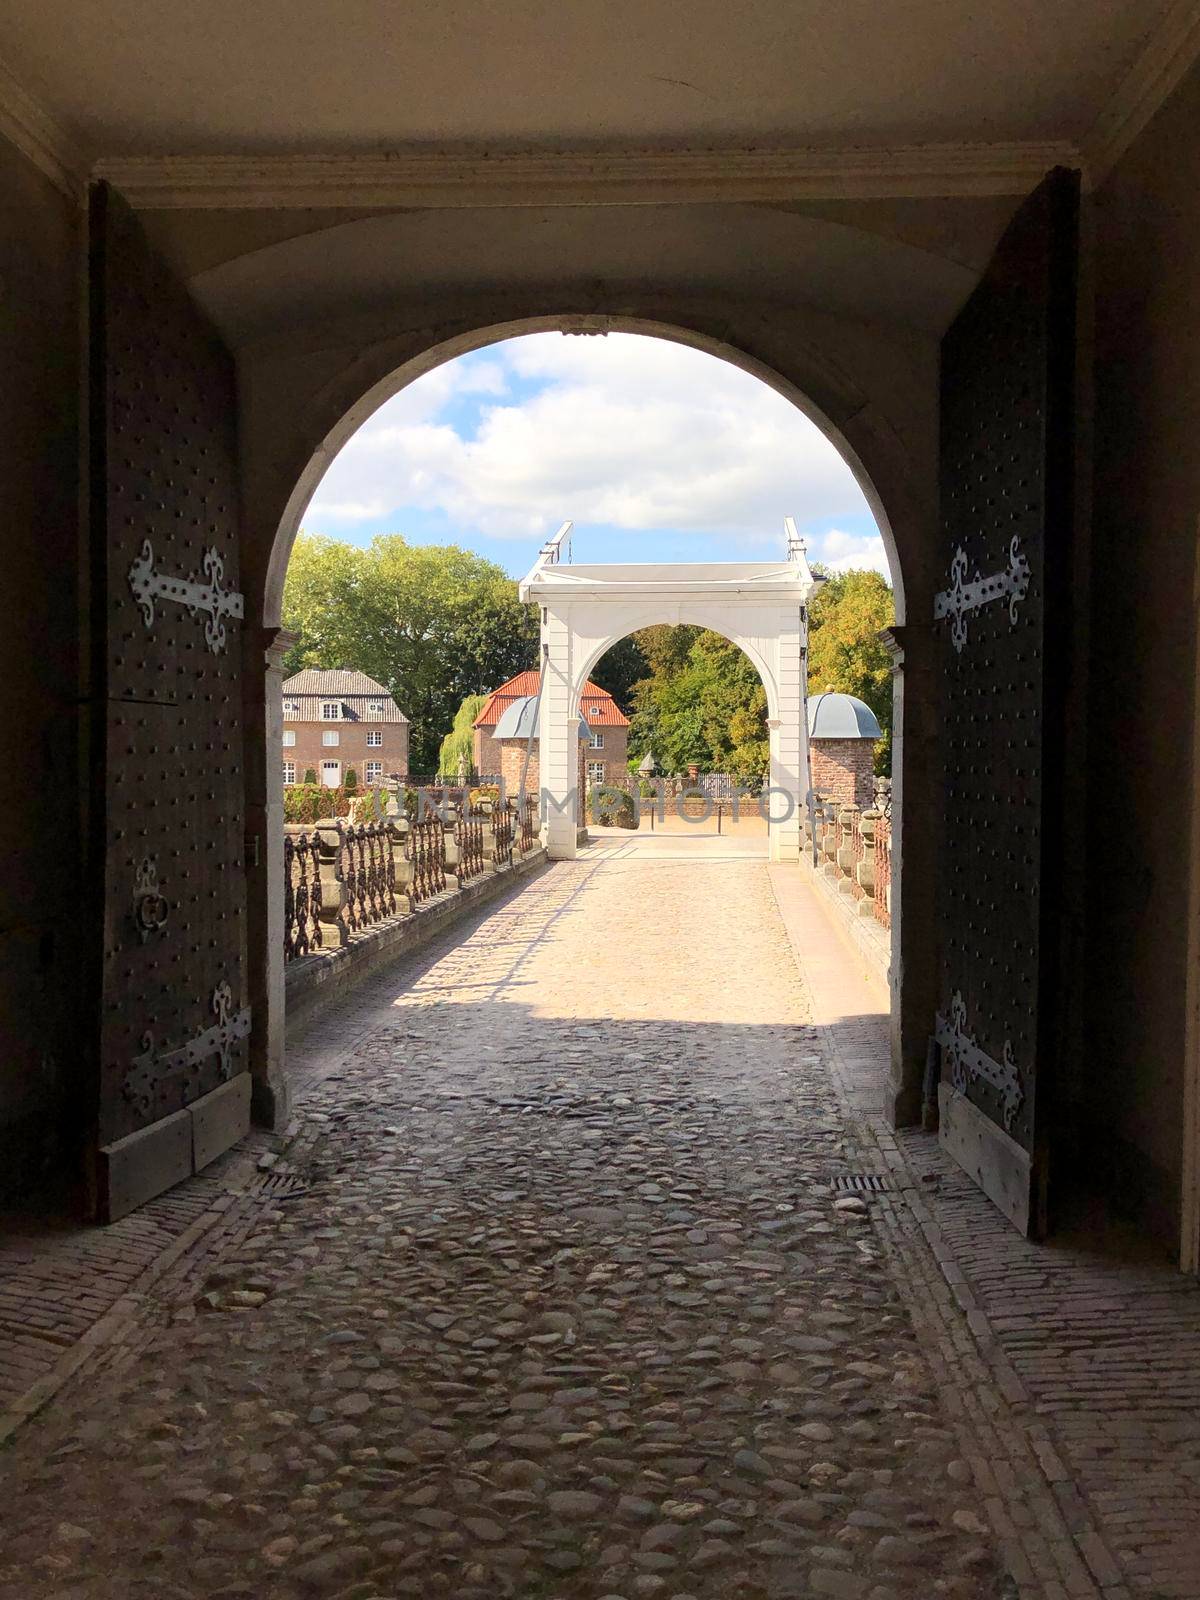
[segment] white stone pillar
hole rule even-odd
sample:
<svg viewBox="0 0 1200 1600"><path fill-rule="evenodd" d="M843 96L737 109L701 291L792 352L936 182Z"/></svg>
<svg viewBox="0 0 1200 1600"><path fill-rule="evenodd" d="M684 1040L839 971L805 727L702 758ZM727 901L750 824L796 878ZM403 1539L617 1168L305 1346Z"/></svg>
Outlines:
<svg viewBox="0 0 1200 1600"><path fill-rule="evenodd" d="M559 615L547 607L542 627L543 675L539 736L540 779L545 813L545 839L550 859L573 860L577 852L578 779L577 718L572 715L574 700L574 646L568 604Z"/></svg>
<svg viewBox="0 0 1200 1600"><path fill-rule="evenodd" d="M781 610L776 651L777 712L771 732L771 754L772 816L780 819L771 826L770 851L772 860L798 861L801 845L801 823L808 789L807 742L804 736L805 701L803 674L806 666L803 618L800 607Z"/></svg>
<svg viewBox="0 0 1200 1600"><path fill-rule="evenodd" d="M250 1059L252 1116L257 1125L279 1130L286 1126L290 1111L290 1097L284 1059L284 876L282 750L282 660L298 635L274 629L264 631L256 649L247 637L244 659L244 719L246 762L246 831L250 849L246 875L248 925L247 972L251 1012Z"/></svg>

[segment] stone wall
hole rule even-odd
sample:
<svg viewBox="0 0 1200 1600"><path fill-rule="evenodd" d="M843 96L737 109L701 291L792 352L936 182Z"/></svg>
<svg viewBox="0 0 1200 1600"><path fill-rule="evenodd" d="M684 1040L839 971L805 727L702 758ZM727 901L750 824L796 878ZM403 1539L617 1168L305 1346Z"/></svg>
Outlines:
<svg viewBox="0 0 1200 1600"><path fill-rule="evenodd" d="M810 741L811 779L814 792L842 804L850 804L865 809L872 805L874 792L874 741L869 739L814 739Z"/></svg>
<svg viewBox="0 0 1200 1600"><path fill-rule="evenodd" d="M1195 605L1200 465L1195 439L1200 421L1200 227L1200 69L1193 69L1095 194L1095 423L1091 537L1090 778L1076 814L1089 814L1083 866L1065 877L1088 888L1090 900L1064 916L1065 935L1086 952L1078 1008L1090 1042L1072 1088L1079 1115L1079 1164L1115 1202L1133 1211L1171 1248L1177 1243L1183 1184L1181 1122L1187 1064L1189 979L1198 960L1187 933L1196 926L1196 897L1181 853L1190 847L1194 880L1200 834L1169 825L1167 797L1198 795L1194 739L1197 642ZM1119 866L1099 869L1112 839L1121 839Z"/></svg>
<svg viewBox="0 0 1200 1600"><path fill-rule="evenodd" d="M92 710L86 658L81 651L80 616L88 608L87 557L79 522L79 327L82 212L10 145L0 138L0 472L3 485L4 625L0 632L0 665L5 685L5 740L15 792L40 797L22 808L20 825L10 830L0 895L0 1196L28 1200L44 1176L74 1176L94 1088L98 1045L91 963L107 937L83 909L91 904L83 835L83 794L104 771L103 718L95 745L87 745Z"/></svg>

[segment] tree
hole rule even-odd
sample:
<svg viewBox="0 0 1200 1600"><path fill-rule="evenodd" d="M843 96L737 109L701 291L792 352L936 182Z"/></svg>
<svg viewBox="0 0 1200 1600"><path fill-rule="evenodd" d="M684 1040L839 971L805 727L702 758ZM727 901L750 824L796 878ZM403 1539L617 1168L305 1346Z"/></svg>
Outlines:
<svg viewBox="0 0 1200 1600"><path fill-rule="evenodd" d="M767 769L766 692L755 668L739 647L717 633L688 626L648 630L637 638L653 671L633 689L630 748L634 761L650 749L662 770L680 772L693 763L707 770L724 770L748 777L761 775Z"/></svg>
<svg viewBox="0 0 1200 1600"><path fill-rule="evenodd" d="M432 771L439 746L465 696L487 692L536 658L537 610L519 603L516 584L494 563L456 546L411 546L399 535L378 536L366 549L302 532L293 550L285 584L283 623L301 636L285 660L288 669L352 667L382 682L410 720L410 763L414 771Z"/></svg>
<svg viewBox="0 0 1200 1600"><path fill-rule="evenodd" d="M854 570L832 574L818 590L809 607L809 694L831 689L858 697L872 708L885 735L876 748L875 763L877 774L891 773L892 667L890 654L878 634L894 621L893 594L886 580L874 570Z"/></svg>
<svg viewBox="0 0 1200 1600"><path fill-rule="evenodd" d="M451 731L442 741L439 754L438 771L441 776L456 778L463 769L468 776L474 775L474 736L473 723L488 698L486 694L473 694L465 698L455 715Z"/></svg>
<svg viewBox="0 0 1200 1600"><path fill-rule="evenodd" d="M641 635L633 634L619 641L604 654L591 673L592 680L611 695L621 710L628 713L634 686L649 673L649 664L639 641Z"/></svg>

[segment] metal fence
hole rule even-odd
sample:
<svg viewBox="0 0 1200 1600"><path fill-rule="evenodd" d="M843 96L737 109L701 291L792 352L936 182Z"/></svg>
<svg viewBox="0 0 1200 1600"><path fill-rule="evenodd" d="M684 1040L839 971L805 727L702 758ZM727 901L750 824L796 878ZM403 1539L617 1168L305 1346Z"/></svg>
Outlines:
<svg viewBox="0 0 1200 1600"><path fill-rule="evenodd" d="M409 805L395 815L356 824L332 817L309 828L286 825L284 841L284 957L287 962L321 951L331 939L344 947L353 935L410 910L495 868L511 865L515 856L531 852L538 840L538 801L533 795L501 805L485 797L472 804L468 791L422 790L428 803Z"/></svg>
<svg viewBox="0 0 1200 1600"><path fill-rule="evenodd" d="M303 832L297 835L285 835L284 844L285 881L284 934L285 961L313 952L324 946L320 917L322 899L321 890L320 849L316 836Z"/></svg>

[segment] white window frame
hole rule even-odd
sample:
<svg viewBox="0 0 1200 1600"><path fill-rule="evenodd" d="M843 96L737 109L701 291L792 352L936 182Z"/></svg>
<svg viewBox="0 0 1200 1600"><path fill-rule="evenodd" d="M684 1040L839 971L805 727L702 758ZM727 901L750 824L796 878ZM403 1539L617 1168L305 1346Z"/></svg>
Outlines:
<svg viewBox="0 0 1200 1600"><path fill-rule="evenodd" d="M294 700L285 699L283 702L283 716L285 720L297 720L299 716L299 702Z"/></svg>
<svg viewBox="0 0 1200 1600"><path fill-rule="evenodd" d="M343 720L343 709L341 701L323 701L321 705L321 719L324 721Z"/></svg>
<svg viewBox="0 0 1200 1600"><path fill-rule="evenodd" d="M284 729L282 735L282 743L284 747L294 747L296 743L296 730L292 729Z"/></svg>
<svg viewBox="0 0 1200 1600"><path fill-rule="evenodd" d="M367 785L376 784L382 781L383 773L383 761L369 761L364 764L364 780Z"/></svg>
<svg viewBox="0 0 1200 1600"><path fill-rule="evenodd" d="M367 716L371 718L382 718L386 713L386 701L381 699L376 699L367 701Z"/></svg>
<svg viewBox="0 0 1200 1600"><path fill-rule="evenodd" d="M366 744L368 748L381 748L383 741L382 730L368 730L366 734Z"/></svg>
<svg viewBox="0 0 1200 1600"><path fill-rule="evenodd" d="M603 784L605 780L605 764L601 762L587 762L588 784Z"/></svg>
<svg viewBox="0 0 1200 1600"><path fill-rule="evenodd" d="M283 762L283 781L285 785L290 785L296 783L296 762L288 761Z"/></svg>
<svg viewBox="0 0 1200 1600"><path fill-rule="evenodd" d="M590 733L589 740L589 748L597 750L604 748L604 743L603 732L599 730L595 730Z"/></svg>
<svg viewBox="0 0 1200 1600"><path fill-rule="evenodd" d="M340 747L340 733L336 730L324 730L322 733L322 747L327 748Z"/></svg>

